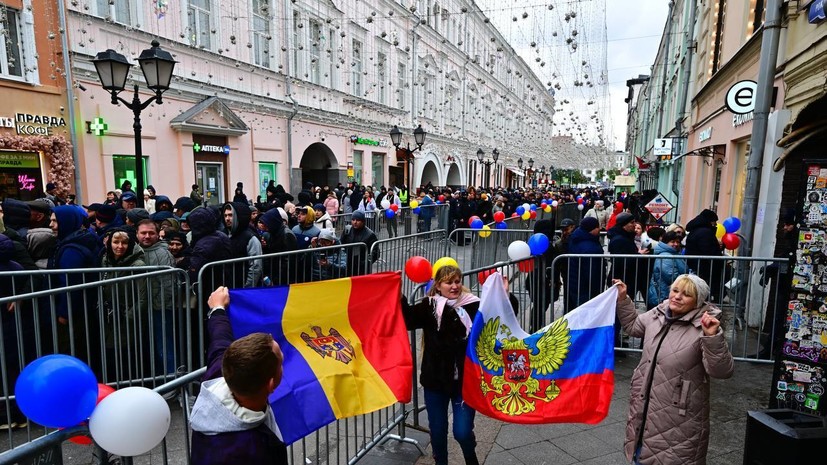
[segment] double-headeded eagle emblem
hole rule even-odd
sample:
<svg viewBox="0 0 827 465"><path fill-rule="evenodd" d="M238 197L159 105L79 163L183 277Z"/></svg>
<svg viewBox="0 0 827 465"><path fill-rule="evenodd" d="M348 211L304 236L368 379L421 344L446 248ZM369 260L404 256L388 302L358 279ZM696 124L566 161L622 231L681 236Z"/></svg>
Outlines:
<svg viewBox="0 0 827 465"><path fill-rule="evenodd" d="M319 354L322 358L326 357L330 357L347 364L355 357L355 350L349 341L342 336L334 327L329 330L329 335L325 335L319 326L314 326L310 329L315 332L315 337L303 332L300 337L305 341L307 345Z"/></svg>
<svg viewBox="0 0 827 465"><path fill-rule="evenodd" d="M571 339L567 320L562 318L555 321L533 346L529 341L515 338L506 324L501 326L499 316L486 322L476 343L477 355L485 370L497 374L501 369L503 374L492 376L490 384L483 375L480 386L483 394L487 399L489 393L493 394L491 401L493 407L506 414L512 416L532 412L536 409L535 400L550 402L560 394L560 390L552 379L546 388L541 390L540 382L531 375L548 375L560 368L568 353ZM498 339L498 334L504 334L506 338Z"/></svg>

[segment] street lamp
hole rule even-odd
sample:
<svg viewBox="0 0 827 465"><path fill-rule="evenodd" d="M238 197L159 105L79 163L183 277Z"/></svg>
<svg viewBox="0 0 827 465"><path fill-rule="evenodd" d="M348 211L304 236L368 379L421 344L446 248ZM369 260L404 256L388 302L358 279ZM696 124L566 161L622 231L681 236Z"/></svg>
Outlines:
<svg viewBox="0 0 827 465"><path fill-rule="evenodd" d="M409 141L405 149L405 158L408 163L408 189L409 197L413 184L412 180L413 172L414 152L421 150L427 133L419 124L413 132L416 147L411 149ZM402 133L396 125L394 125L389 134L393 145L398 151L400 148Z"/></svg>
<svg viewBox="0 0 827 465"><path fill-rule="evenodd" d="M171 79L176 62L170 53L159 48L160 44L156 39L151 42L152 47L143 51L137 60L140 66L148 88L156 94L144 102L140 101L138 84L134 86L134 93L131 103L117 95L124 90L131 64L124 56L111 49L98 53L92 61L95 66L103 88L111 93L111 103L116 105L120 102L133 111L134 119L133 124L135 147L136 198L138 207L144 208L144 201L143 194L144 188L141 132L142 128L140 117L141 111L154 102L162 104L162 94L169 89Z"/></svg>
<svg viewBox="0 0 827 465"><path fill-rule="evenodd" d="M486 178L485 188L490 188L490 166L496 164L499 156L498 150L495 147L492 152L492 161L484 161L485 154L481 147L476 153L478 160L480 164L486 166L486 171L485 180Z"/></svg>

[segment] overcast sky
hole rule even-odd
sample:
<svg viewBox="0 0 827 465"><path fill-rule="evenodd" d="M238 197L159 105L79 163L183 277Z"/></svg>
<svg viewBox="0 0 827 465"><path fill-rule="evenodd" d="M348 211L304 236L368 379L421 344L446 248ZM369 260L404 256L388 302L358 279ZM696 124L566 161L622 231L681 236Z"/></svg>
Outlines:
<svg viewBox="0 0 827 465"><path fill-rule="evenodd" d="M608 73L610 85L610 94L612 114L612 125L615 138L615 149L624 150L625 140L626 118L627 107L624 101L628 91L625 85L626 80L636 77L640 74L648 75L655 58L668 13L668 0L638 0L634 2L611 0L607 0Z"/></svg>

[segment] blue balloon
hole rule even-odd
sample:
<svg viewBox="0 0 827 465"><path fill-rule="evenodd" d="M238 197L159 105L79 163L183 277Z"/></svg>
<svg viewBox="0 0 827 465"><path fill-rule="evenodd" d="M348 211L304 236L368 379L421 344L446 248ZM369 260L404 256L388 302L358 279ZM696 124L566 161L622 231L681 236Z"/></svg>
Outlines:
<svg viewBox="0 0 827 465"><path fill-rule="evenodd" d="M417 207L413 209L413 213L417 215L419 215L421 210L420 211L420 207Z"/></svg>
<svg viewBox="0 0 827 465"><path fill-rule="evenodd" d="M530 207L530 211L535 211L537 210L537 206L535 204L531 204Z"/></svg>
<svg viewBox="0 0 827 465"><path fill-rule="evenodd" d="M548 249L549 245L549 239L545 234L539 233L531 235L527 242L529 246L531 254L535 256L543 254Z"/></svg>
<svg viewBox="0 0 827 465"><path fill-rule="evenodd" d="M480 229L482 228L484 224L482 220L478 218L478 219L473 220L470 225L472 229Z"/></svg>
<svg viewBox="0 0 827 465"><path fill-rule="evenodd" d="M734 233L740 229L741 225L741 220L736 217L729 217L723 221L723 225L727 233Z"/></svg>
<svg viewBox="0 0 827 465"><path fill-rule="evenodd" d="M38 358L23 369L18 378L15 387L16 399L21 412L34 422L52 428L61 428L74 426L89 418L96 406L98 391L97 379L89 366L77 358L60 354L55 354Z"/></svg>
<svg viewBox="0 0 827 465"><path fill-rule="evenodd" d="M386 211L385 209L385 214L386 218L390 219L394 218L395 214L394 210L388 209Z"/></svg>
<svg viewBox="0 0 827 465"><path fill-rule="evenodd" d="M425 283L424 289L424 293L425 291L427 293L433 285L434 284L434 280L432 279Z"/></svg>
<svg viewBox="0 0 827 465"><path fill-rule="evenodd" d="M503 230L508 229L508 227L507 223L503 221L495 224L495 228L498 229Z"/></svg>
<svg viewBox="0 0 827 465"><path fill-rule="evenodd" d="M525 212L525 210L523 206L521 205L517 207L516 206L515 212L520 216L522 216Z"/></svg>
<svg viewBox="0 0 827 465"><path fill-rule="evenodd" d="M442 203L442 201L438 200L437 200L434 202L438 205L441 205Z"/></svg>

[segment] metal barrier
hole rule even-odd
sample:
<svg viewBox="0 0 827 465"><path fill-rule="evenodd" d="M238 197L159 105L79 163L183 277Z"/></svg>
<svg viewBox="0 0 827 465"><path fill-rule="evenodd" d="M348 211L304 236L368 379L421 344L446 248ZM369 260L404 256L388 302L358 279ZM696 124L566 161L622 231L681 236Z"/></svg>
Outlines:
<svg viewBox="0 0 827 465"><path fill-rule="evenodd" d="M465 228L460 228L452 231L446 244L445 255L453 257L465 268L478 268L509 259L507 251L509 243L518 240L526 241L533 233L530 229L492 229L487 231Z"/></svg>
<svg viewBox="0 0 827 465"><path fill-rule="evenodd" d="M45 434L47 429L29 423L18 409L14 401L13 390L17 378L24 367L38 357L54 353L70 354L88 363L99 382L116 386L136 385L154 387L174 378L180 367L191 368L192 348L186 332L188 315L181 303L186 300L188 286L186 272L177 269L153 267L105 268L69 270L43 270L0 273L0 278L10 284L11 295L0 298L0 334L2 381L0 396L0 420L7 425L17 424L21 432L9 428L4 434L7 439L0 449L11 449L35 436Z"/></svg>
<svg viewBox="0 0 827 465"><path fill-rule="evenodd" d="M444 256L445 247L444 243L447 237L445 229L381 240L374 243L371 250L371 255L379 258L371 264L371 273L404 270L406 261L413 256L423 256L432 263L438 259ZM407 294L413 290L414 283L403 278L403 293Z"/></svg>
<svg viewBox="0 0 827 465"><path fill-rule="evenodd" d="M371 212L366 213L366 226L372 230L379 239L384 239L411 235L438 229L447 229L449 205L445 204L436 204L426 207L420 207L420 215L414 214L410 207L402 207L398 209L393 218L387 218L385 209L378 208ZM341 236L346 226L351 224L352 213L334 215L332 218L337 236ZM432 212L430 221L426 221L421 209L430 209Z"/></svg>

